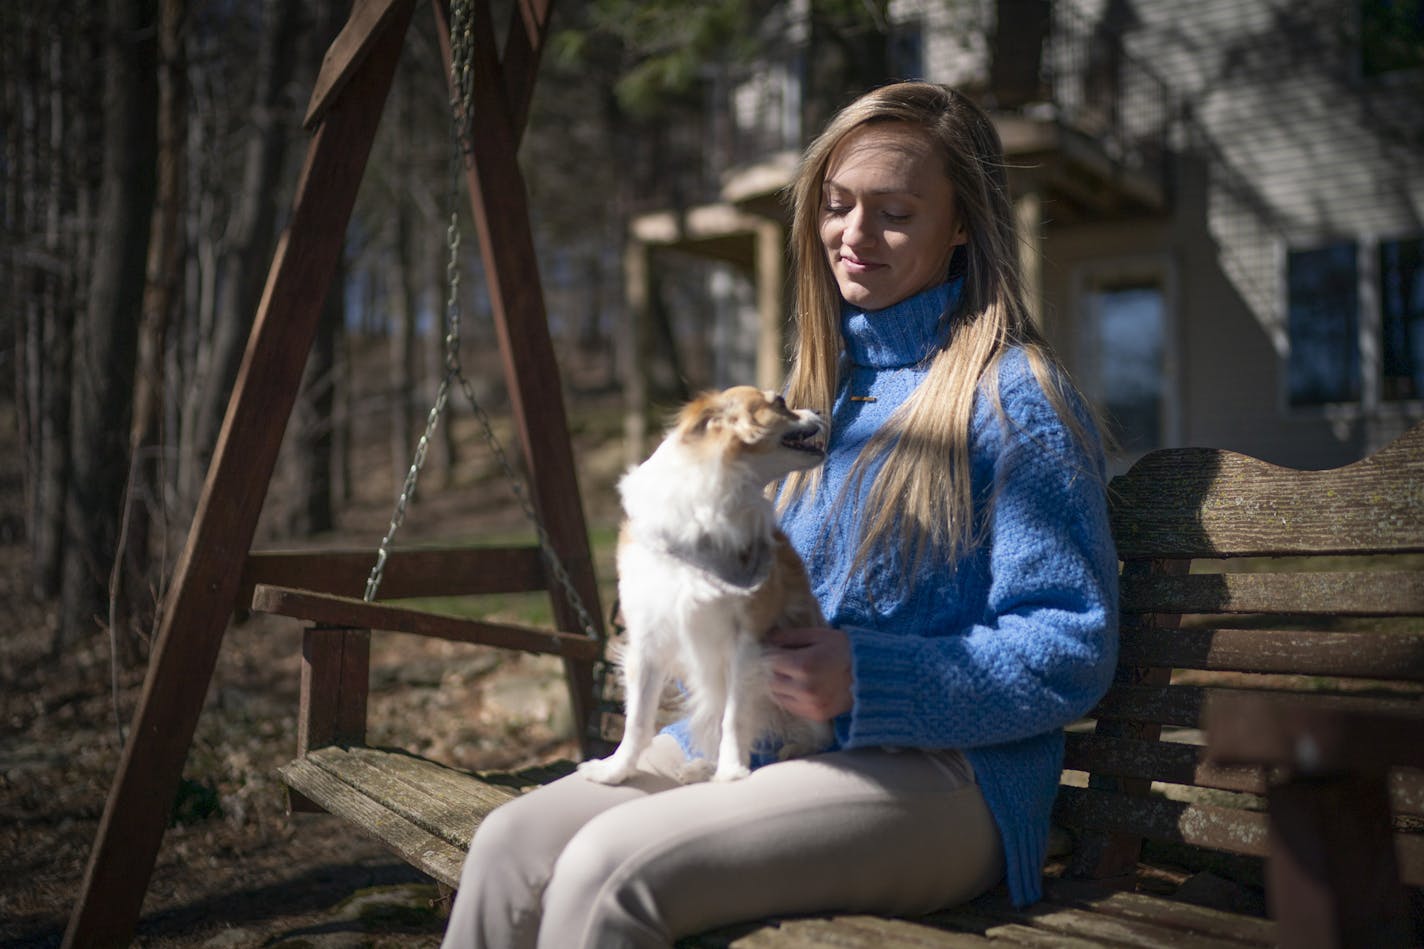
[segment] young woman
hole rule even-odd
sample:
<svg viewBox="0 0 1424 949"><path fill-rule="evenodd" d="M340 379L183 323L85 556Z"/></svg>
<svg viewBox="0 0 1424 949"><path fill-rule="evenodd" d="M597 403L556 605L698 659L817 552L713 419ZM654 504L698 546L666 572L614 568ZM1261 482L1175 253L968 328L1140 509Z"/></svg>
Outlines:
<svg viewBox="0 0 1424 949"><path fill-rule="evenodd" d="M764 915L840 911L917 915L968 900L1003 880L1019 905L1038 899L1051 807L1063 759L1062 727L1090 709L1108 685L1116 653L1116 560L1107 525L1101 450L1090 416L1028 319L1017 272L1017 247L999 137L983 112L954 90L925 83L898 83L872 91L843 110L806 152L794 188L793 243L799 337L786 395L789 404L817 409L831 418L827 463L782 487L782 526L805 560L829 627L779 630L770 653L776 698L787 710L834 723L837 745L822 755L765 765L740 782L679 785L673 776L685 757L674 730L655 739L631 782L611 788L574 775L511 802L489 816L474 837L447 932L445 946L666 946L681 935Z"/></svg>

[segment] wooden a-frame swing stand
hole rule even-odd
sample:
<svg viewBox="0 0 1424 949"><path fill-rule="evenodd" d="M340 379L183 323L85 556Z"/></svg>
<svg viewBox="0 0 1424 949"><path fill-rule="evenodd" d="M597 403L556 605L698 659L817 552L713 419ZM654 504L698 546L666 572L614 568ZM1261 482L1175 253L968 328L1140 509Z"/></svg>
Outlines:
<svg viewBox="0 0 1424 949"><path fill-rule="evenodd" d="M263 582L321 592L311 594L264 588L269 608L294 613L313 623L304 646L303 744L344 739L363 729L370 628L399 629L407 622L427 623L426 634L559 654L564 657L578 723L584 724L591 708L593 663L600 644L583 631L567 596L553 584L538 549L391 552L382 593L391 596L549 589L559 634L428 617L347 598L359 595L371 554L261 555L249 550L325 299L336 274L349 219L416 0L356 0L347 24L326 54L305 119L312 136L288 226L278 245L189 536L170 585L147 677L64 940L64 946L126 946L132 937L226 628L243 595ZM526 189L516 160L553 0L518 0L502 57L496 48L488 0L474 3L472 132L464 166L515 423L529 472L532 504L577 593L597 621L598 600L530 228ZM449 11L445 0L432 2L448 75L451 54ZM342 702L343 685L350 680L358 699Z"/></svg>

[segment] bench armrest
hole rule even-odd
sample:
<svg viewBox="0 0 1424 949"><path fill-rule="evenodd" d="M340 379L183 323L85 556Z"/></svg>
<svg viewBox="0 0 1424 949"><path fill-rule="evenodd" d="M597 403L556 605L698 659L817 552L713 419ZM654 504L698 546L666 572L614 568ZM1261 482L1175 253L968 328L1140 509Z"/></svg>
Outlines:
<svg viewBox="0 0 1424 949"><path fill-rule="evenodd" d="M1207 706L1203 716L1209 760L1220 765L1251 765L1282 769L1297 777L1350 773L1376 773L1400 766L1424 768L1424 708L1417 713L1328 707L1298 698L1280 698L1254 693L1216 695Z"/></svg>
<svg viewBox="0 0 1424 949"><path fill-rule="evenodd" d="M1269 853L1266 877L1269 905L1281 946L1418 946L1400 874L1388 788L1388 770L1395 765L1424 766L1424 714L1327 707L1307 700L1242 694L1217 696L1203 711L1208 759L1217 764L1260 766L1271 770L1266 797Z"/></svg>

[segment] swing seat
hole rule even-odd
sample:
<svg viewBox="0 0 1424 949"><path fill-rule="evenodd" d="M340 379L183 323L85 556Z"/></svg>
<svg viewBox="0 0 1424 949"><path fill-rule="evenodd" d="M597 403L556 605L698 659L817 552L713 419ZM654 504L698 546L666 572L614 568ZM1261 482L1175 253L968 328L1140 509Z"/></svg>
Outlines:
<svg viewBox="0 0 1424 949"><path fill-rule="evenodd" d="M571 772L574 763L565 761L512 773L467 774L402 751L364 746L371 630L382 630L557 656L566 660L575 695L589 695L603 644L589 636L432 612L386 601L368 602L351 595L362 589L373 559L370 550L254 552L243 573L243 599L253 610L304 622L297 758L277 770L288 787L291 811L328 811L377 838L416 868L453 889L474 829L492 809L523 791ZM386 560L381 592L390 599L550 591L544 556L537 546L521 547L391 549ZM591 716L599 731L621 727L621 711L609 705ZM586 743L591 754L608 751L594 736Z"/></svg>
<svg viewBox="0 0 1424 949"><path fill-rule="evenodd" d="M402 751L351 745L318 748L278 769L288 788L330 813L372 834L413 867L452 889L457 886L462 863L475 828L496 807L523 792L573 772L574 762L564 761L508 773L468 774Z"/></svg>

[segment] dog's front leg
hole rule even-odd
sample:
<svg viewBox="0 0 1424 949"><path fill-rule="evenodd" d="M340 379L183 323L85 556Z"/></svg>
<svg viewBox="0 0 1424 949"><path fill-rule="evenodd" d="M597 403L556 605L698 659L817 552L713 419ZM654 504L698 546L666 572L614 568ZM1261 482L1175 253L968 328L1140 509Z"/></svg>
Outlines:
<svg viewBox="0 0 1424 949"><path fill-rule="evenodd" d="M730 781L749 776L751 745L754 739L751 706L753 700L751 678L755 675L761 654L760 645L751 636L739 636L736 648L730 653L727 674L726 703L723 711L721 732L716 769L712 777L712 781Z"/></svg>
<svg viewBox="0 0 1424 949"><path fill-rule="evenodd" d="M578 771L590 780L607 784L620 784L633 774L638 759L651 741L655 732L658 704L665 682L661 663L639 655L639 649L630 648L624 657L623 668L625 687L626 714L622 738L614 753L607 758L585 761L579 765Z"/></svg>

